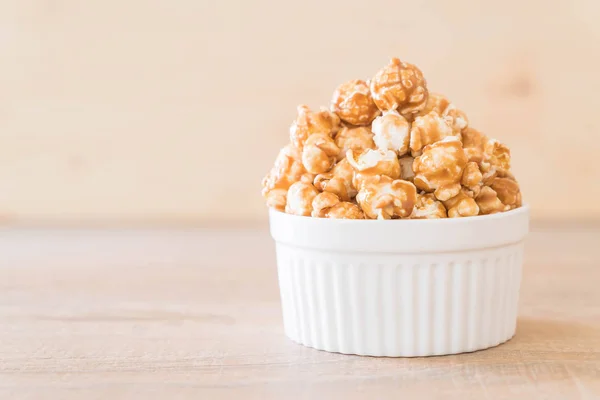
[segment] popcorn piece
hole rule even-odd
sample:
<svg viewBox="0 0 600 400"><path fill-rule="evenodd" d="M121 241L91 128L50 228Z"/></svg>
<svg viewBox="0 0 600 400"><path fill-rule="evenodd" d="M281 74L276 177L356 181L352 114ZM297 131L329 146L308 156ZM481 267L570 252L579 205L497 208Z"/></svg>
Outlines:
<svg viewBox="0 0 600 400"><path fill-rule="evenodd" d="M459 183L454 183L456 184L447 185L437 188L434 192L434 196L441 201L445 201L451 198L456 196L460 192L462 187Z"/></svg>
<svg viewBox="0 0 600 400"><path fill-rule="evenodd" d="M339 86L334 93L331 103L331 110L336 113L343 121L353 125L368 125L379 114L379 110L373 101L368 85L364 80L351 80Z"/></svg>
<svg viewBox="0 0 600 400"><path fill-rule="evenodd" d="M329 209L327 214L327 218L340 219L363 219L365 218L364 214L361 210L358 205L348 202L340 202Z"/></svg>
<svg viewBox="0 0 600 400"><path fill-rule="evenodd" d="M448 124L453 130L455 134L459 133L468 126L468 120L466 114L462 111L458 109L443 95L436 93L429 93L429 94L425 108L418 114L422 116L426 115L432 111L434 111L440 115Z"/></svg>
<svg viewBox="0 0 600 400"><path fill-rule="evenodd" d="M415 209L409 218L416 219L428 219L447 218L447 212L445 207L442 202L438 201L433 194L425 194L421 195L417 195L417 201L415 205Z"/></svg>
<svg viewBox="0 0 600 400"><path fill-rule="evenodd" d="M493 166L488 162L484 161L479 164L480 171L482 172L482 183L489 186L491 184L498 174L498 172L495 166Z"/></svg>
<svg viewBox="0 0 600 400"><path fill-rule="evenodd" d="M479 192L480 188L482 184L483 176L476 162L468 162L463 172L461 182L463 186L467 187L470 191L476 192L475 197Z"/></svg>
<svg viewBox="0 0 600 400"><path fill-rule="evenodd" d="M456 137L451 136L440 141L425 147L422 155L416 158L413 164L413 169L415 172L414 183L418 188L427 192L437 191L437 195L442 195L443 191L447 190L453 193L456 189L456 185L460 182L467 160L460 142Z"/></svg>
<svg viewBox="0 0 600 400"><path fill-rule="evenodd" d="M306 171L301 161L301 154L298 149L291 145L287 145L280 151L276 159L273 167L267 176L263 179L262 184L263 188L262 193L265 198L268 196L269 192L275 189L282 189L287 190L291 185L299 180Z"/></svg>
<svg viewBox="0 0 600 400"><path fill-rule="evenodd" d="M373 78L370 82L370 87L374 102L381 111L397 110L404 116L412 120L412 115L417 113L425 107L427 101L428 93L426 82L421 71L415 66L408 63L402 62L397 58L393 58L388 65L381 69Z"/></svg>
<svg viewBox="0 0 600 400"><path fill-rule="evenodd" d="M461 190L458 194L450 199L443 202L447 209L448 217L453 218L462 217L475 216L479 214L479 207L477 203L474 199L469 196L465 190Z"/></svg>
<svg viewBox="0 0 600 400"><path fill-rule="evenodd" d="M319 190L333 193L339 197L343 201L347 201L356 196L357 192L352 182L354 174L354 170L347 160L348 159L344 159L336 164L332 170L328 173L317 175L314 180L315 187Z"/></svg>
<svg viewBox="0 0 600 400"><path fill-rule="evenodd" d="M384 112L382 116L377 117L372 124L372 128L374 135L374 141L379 150L391 150L396 152L400 157L408 153L410 133L410 125L408 121L395 110L389 110L391 111Z"/></svg>
<svg viewBox="0 0 600 400"><path fill-rule="evenodd" d="M317 174L329 171L333 165L340 150L336 145L333 139L328 135L320 133L315 133L308 137L305 142L302 154L302 161L305 169L311 173Z"/></svg>
<svg viewBox="0 0 600 400"><path fill-rule="evenodd" d="M357 154L349 150L347 154L347 159L350 165L354 168L355 172L353 181L354 187L360 190L363 181L368 178L379 175L384 175L396 180L400 175L400 165L395 152L390 151L373 150L369 149L357 155Z"/></svg>
<svg viewBox="0 0 600 400"><path fill-rule="evenodd" d="M367 217L373 219L389 219L394 218L407 217L412 214L417 198L416 188L412 183L401 180L394 180L388 176L384 175L379 175L367 179L357 195L356 199Z"/></svg>
<svg viewBox="0 0 600 400"><path fill-rule="evenodd" d="M464 129L468 127L469 122L465 112L457 108L451 103L441 115L449 124L452 128L455 134L460 134Z"/></svg>
<svg viewBox="0 0 600 400"><path fill-rule="evenodd" d="M401 168L401 178L412 182L414 178L414 173L413 168L414 158L410 156L406 156L399 159L399 163Z"/></svg>
<svg viewBox="0 0 600 400"><path fill-rule="evenodd" d="M312 202L312 206L313 210L311 214L314 217L325 218L330 208L341 202L340 199L335 194L328 192L323 192L314 197Z"/></svg>
<svg viewBox="0 0 600 400"><path fill-rule="evenodd" d="M488 186L483 186L479 194L476 198L476 201L480 209L480 213L483 215L491 214L499 212L507 211L511 208L503 204L498 197L496 192Z"/></svg>
<svg viewBox="0 0 600 400"><path fill-rule="evenodd" d="M275 210L279 211L284 212L287 200L287 189L273 189L266 194L266 203L269 208L277 209Z"/></svg>
<svg viewBox="0 0 600 400"><path fill-rule="evenodd" d="M410 147L412 155L416 156L420 155L422 150L425 146L439 141L447 137L451 137L455 135L450 125L436 112L434 110L428 114L416 117L412 125L410 136Z"/></svg>
<svg viewBox="0 0 600 400"><path fill-rule="evenodd" d="M364 214L356 204L348 202L341 202L339 198L335 194L327 192L324 192L317 195L312 202L313 207L312 216L314 217L340 219L364 219Z"/></svg>
<svg viewBox="0 0 600 400"><path fill-rule="evenodd" d="M338 161L342 160L345 156L348 150L352 150L359 153L367 149L375 149L376 147L373 138L373 133L366 127L343 127L335 136L335 143L341 150L337 158Z"/></svg>
<svg viewBox="0 0 600 400"><path fill-rule="evenodd" d="M516 208L521 206L521 194L519 186L517 182L509 178L495 178L491 184L491 188L496 192L498 197L502 203L512 209Z"/></svg>
<svg viewBox="0 0 600 400"><path fill-rule="evenodd" d="M300 179L300 182L311 184L313 184L313 182L316 176L315 174L307 173L306 173L302 175Z"/></svg>
<svg viewBox="0 0 600 400"><path fill-rule="evenodd" d="M315 133L321 133L331 136L340 129L340 120L338 116L326 109L322 109L318 112L312 112L308 106L304 105L301 105L297 107L298 115L296 119L292 124L290 128L290 138L293 145L298 149L302 150L304 143L309 136Z"/></svg>
<svg viewBox="0 0 600 400"><path fill-rule="evenodd" d="M486 136L477 130L470 127L468 127L461 132L464 151L467 156L469 161L473 161L477 163L481 163L484 159L484 147L488 139Z"/></svg>
<svg viewBox="0 0 600 400"><path fill-rule="evenodd" d="M287 193L287 200L285 210L286 213L303 216L310 216L313 209L312 202L319 192L312 184L300 181L292 184Z"/></svg>
<svg viewBox="0 0 600 400"><path fill-rule="evenodd" d="M484 159L490 163L498 172L504 173L510 171L510 151L508 147L496 140L490 139L485 143L484 148Z"/></svg>

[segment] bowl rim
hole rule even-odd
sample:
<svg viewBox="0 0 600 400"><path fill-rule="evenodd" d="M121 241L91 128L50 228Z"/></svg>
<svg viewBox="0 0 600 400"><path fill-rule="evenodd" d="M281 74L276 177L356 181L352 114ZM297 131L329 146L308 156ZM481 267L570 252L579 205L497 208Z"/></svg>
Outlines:
<svg viewBox="0 0 600 400"><path fill-rule="evenodd" d="M406 253L438 253L490 248L504 246L521 242L529 231L529 216L530 208L527 203L520 207L510 211L488 215L458 218L389 220L357 220L318 218L292 215L271 209L269 214L270 233L277 243L294 247L319 250L351 252Z"/></svg>
<svg viewBox="0 0 600 400"><path fill-rule="evenodd" d="M285 218L309 220L328 221L322 223L331 224L335 223L348 224L420 224L445 224L468 223L474 220L491 220L507 218L517 214L530 213L530 207L528 203L524 203L522 206L508 211L490 214L456 218L417 219L357 219L344 219L322 218L307 216L301 216L287 213L271 208L269 210L269 215L276 214L286 215Z"/></svg>

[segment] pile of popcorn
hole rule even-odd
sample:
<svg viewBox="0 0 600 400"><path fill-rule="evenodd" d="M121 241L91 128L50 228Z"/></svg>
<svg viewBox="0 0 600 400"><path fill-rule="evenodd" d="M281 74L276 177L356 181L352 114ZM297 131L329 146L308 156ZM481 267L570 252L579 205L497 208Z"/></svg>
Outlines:
<svg viewBox="0 0 600 400"><path fill-rule="evenodd" d="M269 207L292 214L325 218L365 219L416 219L477 216L507 211L521 206L520 188L510 170L510 151L506 146L471 127L465 113L457 108L443 95L429 92L422 72L415 66L394 58L369 81L352 80L339 86L334 93L329 110L312 111L305 105L298 106L298 115L290 129L290 143L281 150L272 169L262 182L263 194Z"/></svg>

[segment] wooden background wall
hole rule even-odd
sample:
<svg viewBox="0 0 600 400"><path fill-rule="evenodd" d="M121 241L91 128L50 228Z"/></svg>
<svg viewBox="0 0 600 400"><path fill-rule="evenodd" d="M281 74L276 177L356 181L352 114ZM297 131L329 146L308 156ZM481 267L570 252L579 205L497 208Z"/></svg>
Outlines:
<svg viewBox="0 0 600 400"><path fill-rule="evenodd" d="M261 178L271 165L278 148L288 140L288 129L298 103L327 104L335 85L351 78L370 77L394 54L421 67L432 89L443 92L468 113L473 125L512 147L515 171L536 218L577 219L600 218L600 101L600 3L595 0L415 1L359 0L250 1L146 0L0 0L0 213L6 218L52 221L191 222L207 220L263 219L266 213L259 194Z"/></svg>

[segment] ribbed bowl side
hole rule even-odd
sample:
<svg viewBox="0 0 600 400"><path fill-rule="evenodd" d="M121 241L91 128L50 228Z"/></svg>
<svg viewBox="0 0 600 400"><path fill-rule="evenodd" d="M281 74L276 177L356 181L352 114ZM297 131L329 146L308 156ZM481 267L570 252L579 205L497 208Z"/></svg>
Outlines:
<svg viewBox="0 0 600 400"><path fill-rule="evenodd" d="M452 354L483 349L505 342L514 335L516 323L518 296L521 276L523 244L519 243L491 249L422 255L416 254L391 254L313 250L278 243L276 247L285 332L293 340L304 345L327 351L374 356L423 356Z"/></svg>

